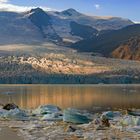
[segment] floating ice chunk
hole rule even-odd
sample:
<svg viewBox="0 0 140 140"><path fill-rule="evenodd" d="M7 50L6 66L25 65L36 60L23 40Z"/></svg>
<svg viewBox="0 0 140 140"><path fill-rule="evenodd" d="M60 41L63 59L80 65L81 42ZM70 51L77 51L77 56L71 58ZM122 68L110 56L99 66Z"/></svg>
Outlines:
<svg viewBox="0 0 140 140"><path fill-rule="evenodd" d="M42 105L44 106L39 106L37 109L33 110L33 114L39 115L50 114L55 113L60 111L62 110L58 107L53 105Z"/></svg>
<svg viewBox="0 0 140 140"><path fill-rule="evenodd" d="M121 120L121 124L125 126L140 126L140 117L130 116L126 116L122 118L124 119Z"/></svg>
<svg viewBox="0 0 140 140"><path fill-rule="evenodd" d="M68 122L79 124L89 123L91 120L92 119L88 118L90 117L85 114L83 114L78 110L69 108L65 110L64 109L63 116L63 121Z"/></svg>
<svg viewBox="0 0 140 140"><path fill-rule="evenodd" d="M9 110L7 110L1 109L0 112L0 118L4 119L17 120L28 120L28 116L25 111L21 110L17 108L15 109L7 111Z"/></svg>
<svg viewBox="0 0 140 140"><path fill-rule="evenodd" d="M57 113L48 114L44 115L41 119L41 120L54 121L59 121L63 120L63 115L60 113L55 112Z"/></svg>
<svg viewBox="0 0 140 140"><path fill-rule="evenodd" d="M104 112L101 117L103 118L107 118L107 119L111 120L118 117L121 117L122 114L118 111L113 111L115 112L111 111L106 111L108 112Z"/></svg>

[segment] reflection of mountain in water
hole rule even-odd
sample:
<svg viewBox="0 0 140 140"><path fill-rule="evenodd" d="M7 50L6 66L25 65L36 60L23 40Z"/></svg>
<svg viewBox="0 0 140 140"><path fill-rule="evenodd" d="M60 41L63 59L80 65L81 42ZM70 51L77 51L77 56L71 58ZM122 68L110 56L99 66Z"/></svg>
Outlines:
<svg viewBox="0 0 140 140"><path fill-rule="evenodd" d="M39 105L48 104L54 104L59 106L62 108L66 108L71 107L83 109L91 109L95 106L112 107L119 107L123 108L128 107L140 107L140 103L139 98L140 100L140 94L137 92L140 90L140 86L130 86L132 87L126 86L110 86L112 87L104 86L45 86L41 85L39 86L9 86L5 88L5 86L1 86L0 88L0 92L3 93L8 90L16 93L14 94L7 95L3 94L0 94L0 101L1 103L5 103L9 102L9 97L12 102L13 102L19 105L20 107L25 108L35 108L39 106Z"/></svg>

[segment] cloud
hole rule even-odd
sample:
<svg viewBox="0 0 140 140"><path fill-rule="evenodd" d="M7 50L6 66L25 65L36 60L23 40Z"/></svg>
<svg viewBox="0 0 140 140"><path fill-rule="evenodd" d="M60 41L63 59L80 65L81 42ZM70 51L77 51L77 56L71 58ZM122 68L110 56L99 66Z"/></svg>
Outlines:
<svg viewBox="0 0 140 140"><path fill-rule="evenodd" d="M28 11L33 8L37 8L36 7L28 6L20 6L12 4L9 3L9 0L0 0L0 11L5 11L18 12L23 12ZM53 11L54 9L47 7L39 7L46 11Z"/></svg>
<svg viewBox="0 0 140 140"><path fill-rule="evenodd" d="M9 1L7 0L0 0L0 3L7 3Z"/></svg>
<svg viewBox="0 0 140 140"><path fill-rule="evenodd" d="M132 21L136 24L140 24L140 21Z"/></svg>
<svg viewBox="0 0 140 140"><path fill-rule="evenodd" d="M98 4L95 4L94 7L98 10L102 7Z"/></svg>

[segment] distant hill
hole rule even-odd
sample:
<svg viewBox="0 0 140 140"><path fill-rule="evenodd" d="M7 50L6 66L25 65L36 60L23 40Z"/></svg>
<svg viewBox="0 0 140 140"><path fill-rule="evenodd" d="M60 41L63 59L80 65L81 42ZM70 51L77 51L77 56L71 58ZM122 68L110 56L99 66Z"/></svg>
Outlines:
<svg viewBox="0 0 140 140"><path fill-rule="evenodd" d="M140 36L138 37L134 37L130 39L119 45L117 49L115 49L112 53L112 57L117 58L132 60L140 60Z"/></svg>

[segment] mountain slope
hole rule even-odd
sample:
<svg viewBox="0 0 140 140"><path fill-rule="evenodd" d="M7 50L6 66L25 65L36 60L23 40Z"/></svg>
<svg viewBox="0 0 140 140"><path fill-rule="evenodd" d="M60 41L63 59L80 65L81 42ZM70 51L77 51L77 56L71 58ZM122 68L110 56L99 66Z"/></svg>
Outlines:
<svg viewBox="0 0 140 140"><path fill-rule="evenodd" d="M68 10L63 10L65 11L55 13L55 15L59 17L60 18L66 19L64 20L67 21L74 21L80 24L87 25L92 27L98 30L106 30L111 29L111 30L123 28L123 27L134 24L131 20L118 17L105 17L93 16L89 16L82 13L80 13L74 9L66 9Z"/></svg>
<svg viewBox="0 0 140 140"><path fill-rule="evenodd" d="M86 40L83 40L72 45L70 47L74 48L80 51L85 51L90 52L90 51L103 54L105 56L110 56L110 55L118 46L119 45L125 41L131 38L131 37L135 37L140 36L140 24L134 24L136 25L131 25L126 27L119 30L116 30L105 33L100 35L95 38L90 39Z"/></svg>
<svg viewBox="0 0 140 140"><path fill-rule="evenodd" d="M132 60L140 60L140 36L138 37L134 37L126 41L122 44L118 46L118 48L113 51L111 55L113 56L111 57L118 58Z"/></svg>
<svg viewBox="0 0 140 140"><path fill-rule="evenodd" d="M75 22L71 22L70 24L71 30L71 34L73 35L82 37L84 39L92 38L98 34L98 30L95 29L91 27L86 25L82 25Z"/></svg>
<svg viewBox="0 0 140 140"><path fill-rule="evenodd" d="M44 38L46 38L50 40L51 41L60 42L62 41L61 37L59 37L55 31L52 26L51 19L51 18L46 12L39 8L35 8L37 9L33 9L31 10L28 18L30 19L33 24L39 28Z"/></svg>
<svg viewBox="0 0 140 140"><path fill-rule="evenodd" d="M80 36L76 36L72 33L71 32L71 23L74 22L82 26L82 25L87 27L84 32L92 33L93 29L93 28L97 30L107 30L118 29L134 23L129 20L128 20L120 18L113 17L115 18L110 18L106 19L101 17L93 17L82 14L73 9L69 9L61 12L48 11L46 12L39 8L35 8L23 13L5 12L0 11L0 43L4 45L11 44L37 44L35 43L41 44L46 42L50 42L57 43L57 44L61 43L63 39L71 40L71 42L76 42L82 39L81 38ZM74 28L73 32L77 32L76 28L75 30ZM82 35L85 39L85 34L84 36Z"/></svg>
<svg viewBox="0 0 140 140"><path fill-rule="evenodd" d="M42 41L42 36L38 28L34 25L32 23L24 14L20 13L6 12L2 12L1 10L0 15L0 44L6 44L4 45L11 44L18 44L25 43L30 44L30 42L34 43L35 42Z"/></svg>
<svg viewBox="0 0 140 140"><path fill-rule="evenodd" d="M79 38L73 37L73 35L71 33L71 29L70 24L71 22L75 22L79 24L89 26L95 29L100 31L105 30L116 30L127 26L130 25L134 24L133 22L127 19L125 19L117 17L110 17L108 18L104 17L90 16L80 13L74 9L70 9L60 12L54 12L52 11L47 13L52 17L52 25L55 30L58 34L60 36L63 38L65 38L70 39L75 41L75 42L80 40Z"/></svg>
<svg viewBox="0 0 140 140"><path fill-rule="evenodd" d="M51 25L51 19L49 15L41 9L39 8L35 8L37 9L31 9L29 18L33 24L34 24L39 28L41 28L39 29L43 28L43 26L47 26Z"/></svg>

